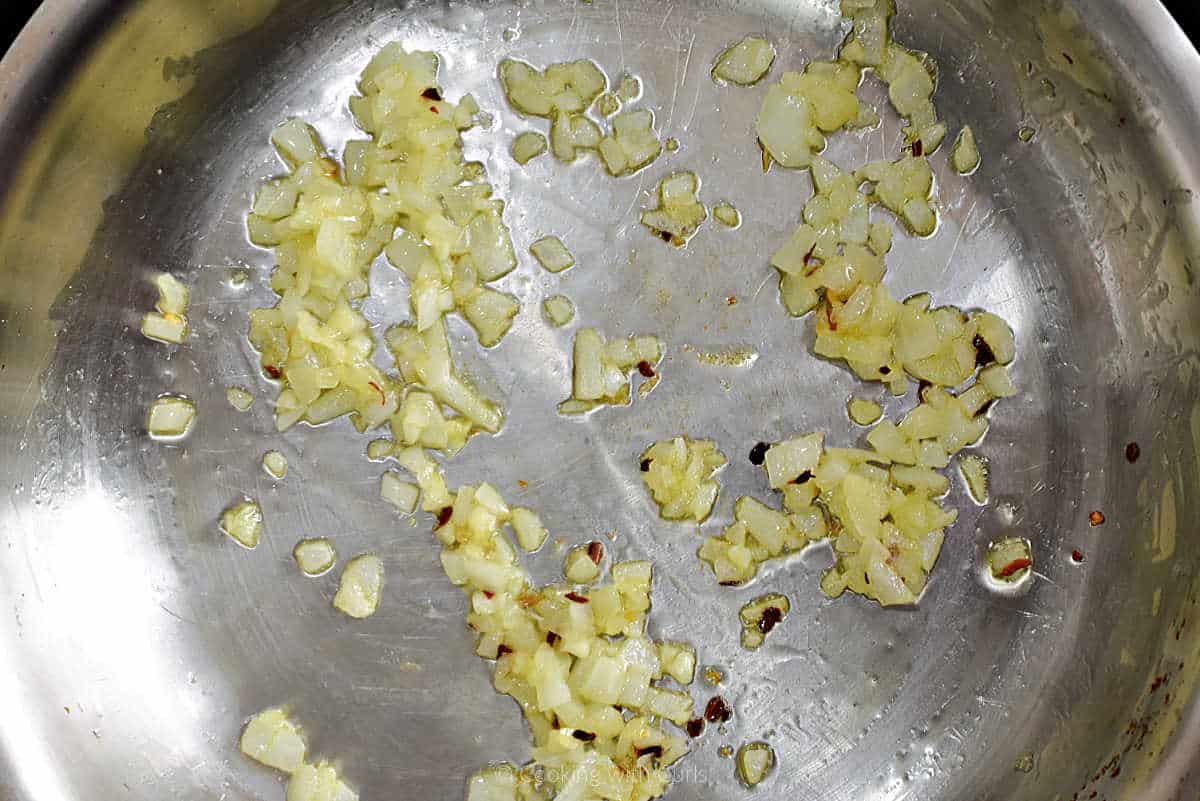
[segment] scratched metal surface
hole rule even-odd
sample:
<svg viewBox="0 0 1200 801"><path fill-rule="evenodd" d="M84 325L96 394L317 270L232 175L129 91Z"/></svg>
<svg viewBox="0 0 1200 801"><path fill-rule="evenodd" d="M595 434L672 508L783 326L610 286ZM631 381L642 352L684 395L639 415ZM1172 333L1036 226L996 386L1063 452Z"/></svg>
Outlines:
<svg viewBox="0 0 1200 801"><path fill-rule="evenodd" d="M928 241L898 237L887 280L897 295L930 288L938 302L998 311L1018 332L1017 397L1000 405L981 451L993 462L992 503L977 508L954 482L959 517L918 608L886 611L855 597L825 600L816 584L827 557L820 549L768 566L750 587L718 589L695 558L696 531L660 522L640 485L635 457L651 440L680 433L714 438L730 457L711 530L725 522L738 495L768 493L744 454L754 442L815 429L848 446L859 438L843 412L849 394L882 395L809 353L811 323L784 315L766 257L791 228L810 189L806 176L778 169L762 175L751 126L763 89L718 88L707 76L714 54L746 32L766 33L781 51L771 77L831 53L840 33L831 2L384 3L47 2L1 70L4 211L0 221L0 620L0 800L282 798L278 777L241 759L234 745L244 718L268 704L291 704L315 752L337 758L363 798L454 798L484 762L529 756L517 708L490 690L488 665L472 657L460 593L443 579L425 517L412 528L376 497L379 472L348 423L273 433L268 387L243 336L248 309L269 303L269 254L247 245L242 221L255 182L280 170L266 142L271 125L290 114L312 121L335 152L353 132L346 106L357 73L379 45L394 39L443 54L447 95L473 92L496 122L466 135L468 154L485 162L520 251L545 231L565 238L580 264L559 278L540 272L527 256L503 285L524 302L512 334L486 354L456 325L456 347L485 390L506 401L509 422L497 438L478 437L447 469L452 483L486 480L542 517L568 545L612 532L617 555L655 560L653 633L695 642L702 663L725 667L735 716L724 732L709 730L680 767L670 798L963 799L1194 798L1200 721L1195 691L1199 417L1196 360L1200 303L1193 280L1199 59L1156 3L1087 3L1088 23L1035 3L902 1L897 34L940 64L939 108L953 131L971 123L985 155L978 175L961 179L935 156L943 223ZM590 158L568 167L544 158L519 171L506 154L513 133L534 126L506 109L493 76L497 59L510 54L535 62L592 57L613 77L639 75L663 133L682 144L639 176L613 181ZM569 342L576 326L660 333L669 344L662 384L645 401L570 421L552 413L569 388ZM704 201L732 200L746 220L736 232L709 225L683 251L652 239L635 221L660 175L686 167L702 176ZM353 623L330 608L337 573L305 580L289 558L298 538L331 535L342 559L369 550L385 559L388 584L377 616ZM154 302L145 276L164 267L192 283L192 338L170 351L137 335L138 316ZM980 579L979 558L990 540L1013 533L1032 539L1038 572L1023 592L999 596ZM789 594L793 614L758 653L739 649L736 609L768 588ZM149 441L141 427L147 401L168 390L197 400L199 427L177 446ZM244 492L261 500L267 519L263 544L248 553L216 531L217 512ZM757 792L743 789L717 748L759 738L772 742L781 766ZM898 152L898 122L889 115L877 131L833 136L828 155L845 166ZM391 268L377 266L366 311L379 330L404 316L404 290ZM542 323L539 299L559 291L576 300L578 321L563 331ZM694 349L751 346L758 359L738 369L702 365ZM287 454L291 472L276 483L258 465L268 447ZM228 384L250 387L259 402L240 415L223 398ZM539 579L552 579L562 556L549 548L529 562ZM1121 455L1130 440L1142 445L1136 466ZM1106 513L1103 528L1086 525L1091 508ZM244 288L230 281L237 267L252 273ZM892 416L913 400L885 400Z"/></svg>

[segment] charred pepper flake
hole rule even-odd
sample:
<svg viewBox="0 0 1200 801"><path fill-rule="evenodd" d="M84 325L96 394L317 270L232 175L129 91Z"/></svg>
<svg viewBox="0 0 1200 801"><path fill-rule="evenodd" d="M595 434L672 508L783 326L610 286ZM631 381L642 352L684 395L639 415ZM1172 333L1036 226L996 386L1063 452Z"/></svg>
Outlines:
<svg viewBox="0 0 1200 801"><path fill-rule="evenodd" d="M973 338L972 343L976 351L976 367L983 367L996 361L994 353L991 348L981 335L977 334Z"/></svg>
<svg viewBox="0 0 1200 801"><path fill-rule="evenodd" d="M996 575L1000 578L1006 578L1010 577L1019 571L1032 566L1032 561L1027 558L1019 558L1013 560L999 570Z"/></svg>
<svg viewBox="0 0 1200 801"><path fill-rule="evenodd" d="M263 369L270 378L277 380L281 377L282 374L278 367L271 365L264 365Z"/></svg>
<svg viewBox="0 0 1200 801"><path fill-rule="evenodd" d="M1097 509L1089 513L1088 518L1090 525L1094 527L1101 525L1105 522L1105 517L1103 513Z"/></svg>
<svg viewBox="0 0 1200 801"><path fill-rule="evenodd" d="M912 155L917 158L922 157L923 153L923 144L921 140L917 138L912 144Z"/></svg>
<svg viewBox="0 0 1200 801"><path fill-rule="evenodd" d="M641 472L648 472L652 463L652 459L648 458L643 458L640 463L640 468Z"/></svg>
<svg viewBox="0 0 1200 801"><path fill-rule="evenodd" d="M783 618L782 610L775 606L771 606L764 609L757 625L760 631L764 634L769 633Z"/></svg>
<svg viewBox="0 0 1200 801"><path fill-rule="evenodd" d="M635 746L634 749L635 756L639 758L648 755L656 758L661 757L663 749L661 745L649 745L651 746L639 747Z"/></svg>
<svg viewBox="0 0 1200 801"><path fill-rule="evenodd" d="M589 603L589 598L588 598L573 591L565 594L564 597L573 602L581 604Z"/></svg>
<svg viewBox="0 0 1200 801"><path fill-rule="evenodd" d="M596 739L596 734L582 730L577 729L573 731L572 736L576 739L585 742L590 742Z"/></svg>
<svg viewBox="0 0 1200 801"><path fill-rule="evenodd" d="M685 730L690 737L695 738L699 737L703 733L705 726L705 722L703 718L695 718L687 722L685 726Z"/></svg>
<svg viewBox="0 0 1200 801"><path fill-rule="evenodd" d="M798 476L790 481L789 483L798 485L806 482L813 477L812 471L806 470Z"/></svg>
<svg viewBox="0 0 1200 801"><path fill-rule="evenodd" d="M1074 549L1071 554L1072 560L1077 563L1082 563L1084 560L1084 555L1079 549Z"/></svg>
<svg viewBox="0 0 1200 801"><path fill-rule="evenodd" d="M430 87L421 92L421 96L426 99L436 101L443 101L443 96L439 89L435 87Z"/></svg>
<svg viewBox="0 0 1200 801"><path fill-rule="evenodd" d="M670 243L673 241L673 235L669 232L661 230L657 232L659 237L665 242Z"/></svg>
<svg viewBox="0 0 1200 801"><path fill-rule="evenodd" d="M764 442L758 442L751 450L749 454L749 460L753 465L760 466L764 463L766 453L770 446Z"/></svg>
<svg viewBox="0 0 1200 801"><path fill-rule="evenodd" d="M588 543L587 550L587 557L595 564L599 564L603 555L603 545L598 541L592 541Z"/></svg>
<svg viewBox="0 0 1200 801"><path fill-rule="evenodd" d="M888 365L884 365L879 368L879 373L885 376L891 374L891 369Z"/></svg>
<svg viewBox="0 0 1200 801"><path fill-rule="evenodd" d="M637 367L639 373L646 378L651 378L655 376L655 371L652 365L647 361L643 360L638 362Z"/></svg>
<svg viewBox="0 0 1200 801"><path fill-rule="evenodd" d="M552 631L548 631L546 635L545 640L547 644L553 646L559 641L560 637L556 633Z"/></svg>
<svg viewBox="0 0 1200 801"><path fill-rule="evenodd" d="M504 644L500 644L497 649L497 658L501 657L507 654L513 653L513 649L508 646Z"/></svg>
<svg viewBox="0 0 1200 801"><path fill-rule="evenodd" d="M722 697L718 695L710 699L705 708L704 717L709 723L728 722L732 717L733 713Z"/></svg>
<svg viewBox="0 0 1200 801"><path fill-rule="evenodd" d="M1135 463L1140 456L1140 445L1135 441L1131 441L1126 446L1124 451L1126 460L1131 464Z"/></svg>
<svg viewBox="0 0 1200 801"><path fill-rule="evenodd" d="M441 528L449 522L453 514L453 506L446 506L438 511L436 519L436 528Z"/></svg>

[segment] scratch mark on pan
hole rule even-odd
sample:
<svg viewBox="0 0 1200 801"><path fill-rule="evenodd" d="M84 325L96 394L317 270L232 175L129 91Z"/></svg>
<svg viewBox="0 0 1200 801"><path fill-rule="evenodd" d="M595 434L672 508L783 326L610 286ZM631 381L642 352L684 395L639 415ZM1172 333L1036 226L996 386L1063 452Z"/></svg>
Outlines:
<svg viewBox="0 0 1200 801"><path fill-rule="evenodd" d="M682 76L679 82L681 88L686 85L690 66L690 59L693 52L696 39L696 35L693 31L688 47L683 67ZM699 100L699 91L693 93L693 102L686 121L682 127L685 131L689 128L695 116Z"/></svg>
<svg viewBox="0 0 1200 801"><path fill-rule="evenodd" d="M972 203L962 224L960 227L946 262L941 272L944 277L948 272L962 240L970 224L970 220L976 209L978 202L978 198L975 198Z"/></svg>
<svg viewBox="0 0 1200 801"><path fill-rule="evenodd" d="M753 294L752 299L756 299L763 289L769 282L773 276L768 274L760 284Z"/></svg>
<svg viewBox="0 0 1200 801"><path fill-rule="evenodd" d="M621 69L624 72L627 68L625 54L625 45L621 23L621 9L620 0L615 0L614 4L615 24L617 31L617 39L619 50Z"/></svg>

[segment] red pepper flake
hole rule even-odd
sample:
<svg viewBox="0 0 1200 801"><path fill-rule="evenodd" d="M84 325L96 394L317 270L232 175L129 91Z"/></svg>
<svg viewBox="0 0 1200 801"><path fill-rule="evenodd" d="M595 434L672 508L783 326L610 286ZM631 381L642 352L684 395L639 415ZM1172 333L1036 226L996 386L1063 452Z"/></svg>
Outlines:
<svg viewBox="0 0 1200 801"><path fill-rule="evenodd" d="M270 378L277 380L281 377L282 374L278 367L271 365L264 365L263 369Z"/></svg>
<svg viewBox="0 0 1200 801"><path fill-rule="evenodd" d="M725 301L727 305L732 306L736 305L738 302L737 296L728 296Z"/></svg>
<svg viewBox="0 0 1200 801"><path fill-rule="evenodd" d="M1135 441L1130 441L1125 448L1125 459L1131 464L1136 463L1140 455L1140 445Z"/></svg>
<svg viewBox="0 0 1200 801"><path fill-rule="evenodd" d="M483 590L483 593L487 599L491 599L494 598L494 592L486 590Z"/></svg>
<svg viewBox="0 0 1200 801"><path fill-rule="evenodd" d="M436 114L440 113L436 107L434 106L430 106L429 109L432 113Z"/></svg>
<svg viewBox="0 0 1200 801"><path fill-rule="evenodd" d="M832 315L832 309L831 305L825 305L825 312L830 331L838 331L838 326Z"/></svg>
<svg viewBox="0 0 1200 801"><path fill-rule="evenodd" d="M1072 560L1076 563L1082 563L1084 560L1084 555L1079 549L1074 549L1071 554Z"/></svg>
<svg viewBox="0 0 1200 801"><path fill-rule="evenodd" d="M1088 518L1090 525L1094 527L1101 525L1105 522L1105 517L1103 513L1097 509L1089 513Z"/></svg>
<svg viewBox="0 0 1200 801"><path fill-rule="evenodd" d="M770 447L770 445L764 442L758 442L751 450L749 454L749 461L756 466L760 466L764 463L766 454Z"/></svg>
<svg viewBox="0 0 1200 801"><path fill-rule="evenodd" d="M592 541L588 543L587 550L587 554L590 560L595 564L599 564L603 555L603 545L598 541Z"/></svg>
<svg viewBox="0 0 1200 801"><path fill-rule="evenodd" d="M687 722L685 726L685 730L690 737L695 738L699 737L703 733L705 726L704 718L695 718Z"/></svg>
<svg viewBox="0 0 1200 801"><path fill-rule="evenodd" d="M573 602L581 604L589 603L590 599L573 591L565 594L564 597Z"/></svg>
<svg viewBox="0 0 1200 801"><path fill-rule="evenodd" d="M652 459L648 458L643 458L640 463L640 468L641 472L649 472L652 463Z"/></svg>
<svg viewBox="0 0 1200 801"><path fill-rule="evenodd" d="M508 646L504 644L499 644L497 651L497 658L504 656L504 655L514 653L513 649Z"/></svg>
<svg viewBox="0 0 1200 801"><path fill-rule="evenodd" d="M736 586L740 586L741 582L736 580L728 580L719 582L719 586L724 586L729 587Z"/></svg>
<svg viewBox="0 0 1200 801"><path fill-rule="evenodd" d="M734 714L722 697L718 695L709 700L705 708L704 717L709 723L728 722Z"/></svg>
<svg viewBox="0 0 1200 801"><path fill-rule="evenodd" d="M1124 127L1126 123L1126 117L1123 115L1119 117L1118 123L1119 127Z"/></svg>
<svg viewBox="0 0 1200 801"><path fill-rule="evenodd" d="M911 149L913 157L920 158L923 154L923 144L921 140L917 138L912 144Z"/></svg>
<svg viewBox="0 0 1200 801"><path fill-rule="evenodd" d="M1070 65L1074 65L1074 60L1070 54L1066 51L1062 51L1061 55Z"/></svg>
<svg viewBox="0 0 1200 801"><path fill-rule="evenodd" d="M553 646L561 639L559 635L552 631L548 631L546 635L545 640L548 645Z"/></svg>
<svg viewBox="0 0 1200 801"><path fill-rule="evenodd" d="M376 382L370 381L367 383L379 394L380 398L380 405L384 405L386 402L386 395Z"/></svg>
<svg viewBox="0 0 1200 801"><path fill-rule="evenodd" d="M443 97L439 89L435 87L429 87L422 91L421 96L427 100L442 101Z"/></svg>
<svg viewBox="0 0 1200 801"><path fill-rule="evenodd" d="M765 609L757 624L758 629L764 634L769 633L783 618L782 612L778 607L770 606Z"/></svg>
<svg viewBox="0 0 1200 801"><path fill-rule="evenodd" d="M637 367L638 371L643 377L648 378L654 377L655 371L651 364L647 361L643 360L638 362Z"/></svg>
<svg viewBox="0 0 1200 801"><path fill-rule="evenodd" d="M1032 561L1028 558L1019 558L1013 560L998 571L996 575L1000 578L1005 578L1010 577L1017 572L1032 565Z"/></svg>
<svg viewBox="0 0 1200 801"><path fill-rule="evenodd" d="M573 731L572 736L576 739L585 742L590 742L596 739L596 734L577 729Z"/></svg>
<svg viewBox="0 0 1200 801"><path fill-rule="evenodd" d="M639 747L635 746L634 749L635 756L639 758L643 756L649 755L656 758L661 757L663 750L661 745L650 745L652 746Z"/></svg>
<svg viewBox="0 0 1200 801"><path fill-rule="evenodd" d="M449 522L453 513L453 506L446 506L439 510L436 517L437 522L435 528L441 528Z"/></svg>

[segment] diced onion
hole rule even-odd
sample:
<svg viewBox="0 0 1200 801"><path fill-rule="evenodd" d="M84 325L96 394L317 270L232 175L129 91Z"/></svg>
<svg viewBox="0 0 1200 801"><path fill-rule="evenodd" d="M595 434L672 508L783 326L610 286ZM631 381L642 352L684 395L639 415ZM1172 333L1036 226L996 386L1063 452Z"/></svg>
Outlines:
<svg viewBox="0 0 1200 801"><path fill-rule="evenodd" d="M851 398L847 407L848 415L853 422L861 426L867 426L872 425L878 421L882 415L882 409L879 403L867 399Z"/></svg>
<svg viewBox="0 0 1200 801"><path fill-rule="evenodd" d="M693 172L678 172L668 176L661 181L658 188L659 204L657 208L642 212L640 221L665 240L677 245L682 245L692 236L707 217L707 211L697 198L699 181Z"/></svg>
<svg viewBox="0 0 1200 801"><path fill-rule="evenodd" d="M182 343L188 332L188 324L186 318L177 314L170 313L164 314L156 312L149 312L144 315L141 325L141 331L144 336L151 339L168 343L177 344Z"/></svg>
<svg viewBox="0 0 1200 801"><path fill-rule="evenodd" d="M951 160L954 169L961 174L968 174L972 172L980 165L981 158L971 126L964 126L961 130L952 149Z"/></svg>
<svg viewBox="0 0 1200 801"><path fill-rule="evenodd" d="M151 405L147 417L147 430L152 436L162 438L178 438L186 434L192 425L196 415L195 403L185 398L172 396L165 396L156 399Z"/></svg>
<svg viewBox="0 0 1200 801"><path fill-rule="evenodd" d="M249 410L252 406L254 402L254 396L243 388L237 387L229 387L226 391L226 398L229 404L238 411L244 412Z"/></svg>
<svg viewBox="0 0 1200 801"><path fill-rule="evenodd" d="M655 443L642 453L640 460L642 478L664 518L670 520L688 519L701 522L708 517L719 492L719 483L712 477L727 461L710 440L691 440L683 436Z"/></svg>
<svg viewBox="0 0 1200 801"><path fill-rule="evenodd" d="M570 550L564 562L564 577L570 582L576 584L589 584L593 582L599 577L601 570L598 559L593 559L589 553L590 545L583 545Z"/></svg>
<svg viewBox="0 0 1200 801"><path fill-rule="evenodd" d="M526 131L519 134L514 138L511 148L511 155L518 164L525 165L534 158L546 152L548 148L547 140L540 132Z"/></svg>
<svg viewBox="0 0 1200 801"><path fill-rule="evenodd" d="M416 485L402 480L399 474L394 471L389 471L382 474L380 489L382 498L397 508L402 514L410 514L415 510L420 494L420 488Z"/></svg>
<svg viewBox="0 0 1200 801"><path fill-rule="evenodd" d="M328 539L322 538L300 540L293 549L293 558L300 570L308 576L318 576L324 574L332 568L336 560L336 552L334 546Z"/></svg>
<svg viewBox="0 0 1200 801"><path fill-rule="evenodd" d="M1017 537L1008 537L992 543L989 547L986 559L991 578L1007 583L1015 583L1029 574L1033 565L1032 549L1028 540Z"/></svg>
<svg viewBox="0 0 1200 801"><path fill-rule="evenodd" d="M245 547L251 549L255 548L259 542L263 529L263 516L259 505L253 501L244 501L233 506L223 512L220 526L222 531Z"/></svg>
<svg viewBox="0 0 1200 801"><path fill-rule="evenodd" d="M286 458L281 452L271 450L267 452L263 455L262 462L264 468L268 474L277 479L281 479L285 477L288 469L288 463Z"/></svg>
<svg viewBox="0 0 1200 801"><path fill-rule="evenodd" d="M747 36L721 53L718 57L712 70L712 76L716 79L722 80L745 86L752 85L760 80L770 68L776 56L774 45L761 37Z"/></svg>
<svg viewBox="0 0 1200 801"><path fill-rule="evenodd" d="M774 750L765 742L757 741L743 745L739 748L735 760L739 777L748 787L753 787L761 783L773 769L775 762Z"/></svg>
<svg viewBox="0 0 1200 801"><path fill-rule="evenodd" d="M306 745L299 729L289 718L286 711L280 708L272 708L263 711L251 718L243 731L240 741L240 750L248 757L290 775L304 764Z"/></svg>
<svg viewBox="0 0 1200 801"><path fill-rule="evenodd" d="M960 457L959 462L959 468L969 493L976 503L985 504L988 499L988 476L989 470L987 461L981 456L973 454L967 454Z"/></svg>
<svg viewBox="0 0 1200 801"><path fill-rule="evenodd" d="M740 609L739 616L742 625L741 642L742 646L750 650L756 649L762 645L768 633L786 618L790 610L790 602L786 596L778 593L768 593L751 600Z"/></svg>
<svg viewBox="0 0 1200 801"><path fill-rule="evenodd" d="M561 327L571 322L575 315L575 305L566 295L555 295L544 299L543 304L543 312L547 320L556 327Z"/></svg>
<svg viewBox="0 0 1200 801"><path fill-rule="evenodd" d="M320 762L315 765L305 764L297 768L292 774L288 782L286 797L287 801L357 801L358 795L342 781L335 766L327 762Z"/></svg>
<svg viewBox="0 0 1200 801"><path fill-rule="evenodd" d="M723 202L713 207L712 212L714 219L726 226L732 228L738 227L741 223L741 214L733 205L727 202Z"/></svg>
<svg viewBox="0 0 1200 801"><path fill-rule="evenodd" d="M365 554L354 557L346 563L341 576L338 589L333 600L333 606L352 618L360 619L372 616L379 605L384 578L384 569L382 561L372 554Z"/></svg>
<svg viewBox="0 0 1200 801"><path fill-rule="evenodd" d="M531 245L530 250L541 266L549 272L554 273L562 272L575 264L575 258L557 236L547 236L538 240Z"/></svg>

